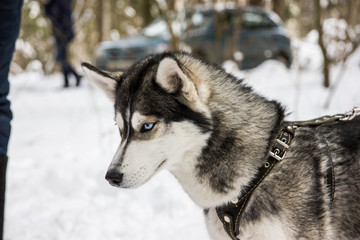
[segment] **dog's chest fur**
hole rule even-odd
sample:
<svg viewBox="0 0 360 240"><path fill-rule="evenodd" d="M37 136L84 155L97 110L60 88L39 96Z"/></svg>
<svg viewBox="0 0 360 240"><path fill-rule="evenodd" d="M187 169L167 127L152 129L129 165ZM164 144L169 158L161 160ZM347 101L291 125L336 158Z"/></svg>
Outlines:
<svg viewBox="0 0 360 240"><path fill-rule="evenodd" d="M316 128L301 128L296 131L296 136L285 159L276 165L270 174L264 180L255 191L240 220L240 233L238 237L242 240L249 239L360 239L360 213L359 206L360 192L358 191L360 184L360 163L359 159L360 151L360 116L350 122ZM224 239L228 238L214 208L205 210L205 215L212 239ZM331 205L331 190L325 180L330 164L329 157L333 162L335 177L335 191L334 200Z"/></svg>

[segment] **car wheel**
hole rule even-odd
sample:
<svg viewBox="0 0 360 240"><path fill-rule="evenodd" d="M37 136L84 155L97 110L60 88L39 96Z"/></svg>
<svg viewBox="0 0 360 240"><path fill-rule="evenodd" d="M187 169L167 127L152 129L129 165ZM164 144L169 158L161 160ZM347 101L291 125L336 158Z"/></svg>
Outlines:
<svg viewBox="0 0 360 240"><path fill-rule="evenodd" d="M278 55L275 57L275 61L276 60L283 63L288 69L290 67L289 63L288 58L283 55Z"/></svg>

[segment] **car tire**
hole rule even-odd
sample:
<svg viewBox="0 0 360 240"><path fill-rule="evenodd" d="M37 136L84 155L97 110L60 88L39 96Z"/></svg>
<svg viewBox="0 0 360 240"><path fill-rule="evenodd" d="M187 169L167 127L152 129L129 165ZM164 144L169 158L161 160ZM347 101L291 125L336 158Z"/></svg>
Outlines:
<svg viewBox="0 0 360 240"><path fill-rule="evenodd" d="M279 54L281 55L277 55L274 59L282 63L288 68L290 68L290 65L287 57L283 55Z"/></svg>

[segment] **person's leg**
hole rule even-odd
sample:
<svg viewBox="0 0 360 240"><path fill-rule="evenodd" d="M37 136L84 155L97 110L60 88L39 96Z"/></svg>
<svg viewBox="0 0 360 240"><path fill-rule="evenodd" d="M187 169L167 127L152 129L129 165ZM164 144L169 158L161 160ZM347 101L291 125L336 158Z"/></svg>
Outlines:
<svg viewBox="0 0 360 240"><path fill-rule="evenodd" d="M61 41L61 40L56 38L56 61L60 64L61 68L64 78L64 83L63 87L65 88L69 87L69 78L68 80L69 75L71 72L70 66L68 64L66 60L66 45L64 45Z"/></svg>
<svg viewBox="0 0 360 240"><path fill-rule="evenodd" d="M64 62L59 63L61 64L62 71L64 76L64 83L63 87L65 88L69 87L69 81L68 77L70 73L71 72L69 68L71 67L67 64L68 63L64 61Z"/></svg>
<svg viewBox="0 0 360 240"><path fill-rule="evenodd" d="M2 156L0 159L0 238L1 240L3 239L4 219L5 194L6 184L6 172L8 159L7 156Z"/></svg>
<svg viewBox="0 0 360 240"><path fill-rule="evenodd" d="M79 75L69 63L68 64L69 68L71 72L74 76L76 79L76 87L80 86L80 82L81 82L82 75Z"/></svg>
<svg viewBox="0 0 360 240"><path fill-rule="evenodd" d="M8 75L11 61L15 46L15 42L19 34L21 18L21 9L23 0L0 0L0 239L3 239L3 230L4 208L5 194L6 178L7 156L8 141L9 141L11 127L10 122L12 118L12 113L10 109L10 103L7 97L9 90L9 86Z"/></svg>

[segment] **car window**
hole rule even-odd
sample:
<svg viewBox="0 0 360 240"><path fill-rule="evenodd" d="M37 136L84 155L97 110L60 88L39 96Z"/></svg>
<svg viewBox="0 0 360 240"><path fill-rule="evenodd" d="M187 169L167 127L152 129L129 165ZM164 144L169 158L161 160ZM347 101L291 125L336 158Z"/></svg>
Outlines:
<svg viewBox="0 0 360 240"><path fill-rule="evenodd" d="M236 17L232 11L225 10L223 11L217 11L214 13L215 31L217 33L215 33L218 37L224 34L227 34L232 33L233 29L234 29Z"/></svg>
<svg viewBox="0 0 360 240"><path fill-rule="evenodd" d="M242 16L242 26L246 28L266 28L273 27L274 25L274 23L265 15L260 14L253 12L244 12Z"/></svg>
<svg viewBox="0 0 360 240"><path fill-rule="evenodd" d="M163 33L167 33L168 31L168 29L165 22L162 18L159 17L152 22L146 27L143 29L143 33L145 36L152 37L159 35Z"/></svg>
<svg viewBox="0 0 360 240"><path fill-rule="evenodd" d="M166 23L162 17L159 17L154 20L142 30L142 34L148 37L153 37L162 36L169 37L169 32L168 27ZM170 17L174 20L172 20L171 25L172 23L172 29L174 32L174 34L179 35L181 32L181 22L179 18L180 14L176 15Z"/></svg>
<svg viewBox="0 0 360 240"><path fill-rule="evenodd" d="M210 25L211 21L211 17L209 14L201 12L195 12L193 13L191 15L191 13L186 16L186 22L182 27L183 31L190 31L201 30L206 28Z"/></svg>

